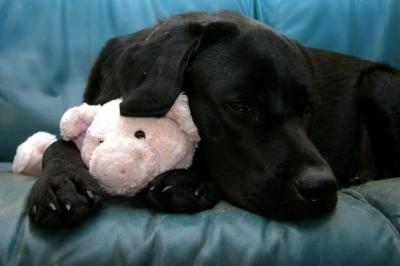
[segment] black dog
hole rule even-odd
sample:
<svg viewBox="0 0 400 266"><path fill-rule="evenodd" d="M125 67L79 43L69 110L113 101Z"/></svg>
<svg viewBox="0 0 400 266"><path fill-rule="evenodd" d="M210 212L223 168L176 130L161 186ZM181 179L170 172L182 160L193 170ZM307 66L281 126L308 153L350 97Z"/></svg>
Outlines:
<svg viewBox="0 0 400 266"><path fill-rule="evenodd" d="M338 187L377 178L400 175L400 72L385 65L365 61L339 54L307 48L255 21L232 12L213 13L190 13L174 17L155 26L127 36L112 39L106 44L92 70L83 101L93 104L100 104L122 96L121 115L162 117L169 109L181 91L188 95L193 118L200 132L202 139L192 170L171 170L160 176L140 195L154 207L170 212L194 212L215 206L221 193L224 199L238 206L269 217L286 219L307 217L331 211L336 204ZM102 195L100 188L86 169L74 144L59 141L49 147L44 157L44 173L32 188L28 206L31 221L44 226L55 227L77 224L100 206Z"/></svg>

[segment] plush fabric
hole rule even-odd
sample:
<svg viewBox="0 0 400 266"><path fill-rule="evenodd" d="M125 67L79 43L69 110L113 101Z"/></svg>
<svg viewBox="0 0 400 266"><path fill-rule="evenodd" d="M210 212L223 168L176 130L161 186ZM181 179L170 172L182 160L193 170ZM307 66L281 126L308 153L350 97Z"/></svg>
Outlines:
<svg viewBox="0 0 400 266"><path fill-rule="evenodd" d="M156 118L136 117L125 117L120 115L120 105L123 99L116 99L101 105L89 105L85 103L67 110L63 115L60 122L60 133L65 141L74 141L81 152L81 156L89 171L98 181L101 187L110 195L125 196L134 196L150 183L155 177L172 169L186 169L191 166L194 153L200 139L198 132L190 113L187 96L181 93L165 117ZM18 146L13 162L13 172L17 174L23 174L40 176L42 168L41 160L46 149L56 140L55 136L45 132L38 132L31 136L24 142Z"/></svg>
<svg viewBox="0 0 400 266"><path fill-rule="evenodd" d="M165 214L147 209L138 200L108 199L99 213L76 228L54 231L38 228L30 224L24 210L24 204L35 178L10 174L11 164L3 164L0 176L0 265L231 265L400 265L400 179L392 179L373 182L340 192L338 205L334 212L318 218L292 222L274 221L242 210L221 201L214 209L191 215ZM304 45L336 51L372 60L381 61L400 68L400 3L396 0L377 1L343 0L200 0L118 0L112 1L82 0L40 0L36 1L16 0L2 0L0 4L0 136L2 143L0 150L0 161L11 162L17 145L35 132L42 130L58 133L58 120L68 107L79 105L89 70L102 46L108 38L138 30L153 24L158 20L184 11L230 9L255 18L298 40Z"/></svg>
<svg viewBox="0 0 400 266"><path fill-rule="evenodd" d="M25 174L35 176L40 176L42 172L42 161L45 150L53 143L57 140L56 136L43 131L39 131L31 136L17 147L15 157L14 155L13 163L12 167L13 173Z"/></svg>

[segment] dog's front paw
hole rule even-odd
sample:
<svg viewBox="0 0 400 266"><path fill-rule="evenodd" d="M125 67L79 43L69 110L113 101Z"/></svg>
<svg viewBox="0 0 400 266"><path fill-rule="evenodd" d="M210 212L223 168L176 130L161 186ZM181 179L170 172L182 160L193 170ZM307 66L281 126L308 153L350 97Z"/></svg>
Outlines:
<svg viewBox="0 0 400 266"><path fill-rule="evenodd" d="M141 192L141 196L143 196L148 204L152 207L163 211L172 212L178 212L191 213L211 208L218 202L219 198L218 190L215 184L207 180L201 179L197 174L190 170L180 169L175 169L164 173L158 176Z"/></svg>
<svg viewBox="0 0 400 266"><path fill-rule="evenodd" d="M69 172L50 177L43 177L37 180L33 186L28 201L28 213L31 221L36 224L49 228L60 228L78 224L100 207L102 203L103 193L96 181L93 177L86 173L71 173Z"/></svg>

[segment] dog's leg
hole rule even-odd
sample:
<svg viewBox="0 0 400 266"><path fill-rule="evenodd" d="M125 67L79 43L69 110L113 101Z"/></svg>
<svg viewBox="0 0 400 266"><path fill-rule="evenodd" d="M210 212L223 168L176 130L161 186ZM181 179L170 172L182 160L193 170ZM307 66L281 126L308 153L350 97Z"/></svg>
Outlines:
<svg viewBox="0 0 400 266"><path fill-rule="evenodd" d="M27 205L29 216L32 222L45 227L52 228L64 227L76 224L80 222L99 208L102 202L102 192L96 180L90 175L81 158L80 153L73 142L65 142L60 140L54 143L46 150L43 160L43 171L42 176L35 183L32 188Z"/></svg>
<svg viewBox="0 0 400 266"><path fill-rule="evenodd" d="M360 107L370 140L372 153L377 172L376 178L382 178L400 176L400 71L395 70L385 66L381 66L365 74L361 81L360 88Z"/></svg>
<svg viewBox="0 0 400 266"><path fill-rule="evenodd" d="M144 191L140 194L151 207L169 212L178 212L191 213L211 208L219 201L219 195L217 186L212 182L203 178L193 170L175 169L162 174L155 178Z"/></svg>

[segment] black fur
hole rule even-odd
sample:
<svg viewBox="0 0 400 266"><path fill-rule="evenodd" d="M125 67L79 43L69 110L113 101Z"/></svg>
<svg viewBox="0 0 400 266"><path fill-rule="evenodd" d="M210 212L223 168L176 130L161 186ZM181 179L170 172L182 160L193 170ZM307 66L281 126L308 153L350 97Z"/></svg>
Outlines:
<svg viewBox="0 0 400 266"><path fill-rule="evenodd" d="M49 147L46 152L43 159L43 175L33 186L28 202L28 210L31 221L37 224L50 228L64 227L77 224L100 208L102 204L102 199L104 195L96 180L90 174L84 164L76 147L72 142L67 143L59 141Z"/></svg>
<svg viewBox="0 0 400 266"><path fill-rule="evenodd" d="M180 212L194 212L212 207L219 200L219 191L224 199L238 206L270 217L287 219L308 217L331 211L336 204L338 187L364 182L376 178L400 175L400 72L387 66L317 49L307 48L255 21L232 12L213 13L189 13L174 17L151 28L127 36L111 39L105 46L92 70L83 101L93 104L103 103L118 97L124 100L120 107L121 114L131 116L163 116L169 109L179 93L183 91L188 95L193 118L202 138L191 170L173 170L159 176L140 194L151 206L165 211ZM70 144L59 142L51 146L46 153L43 176L32 189L29 205L32 222L46 226L62 226L82 221L101 202L101 192L87 173L76 149ZM66 211L58 189L62 188L72 180L76 190L64 190L71 199L80 198L85 211L77 212ZM87 188L78 180L90 180L91 189L98 197L95 204L82 196ZM56 202L61 212L54 212L48 202ZM52 192L48 196L43 190Z"/></svg>

